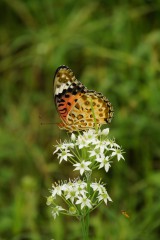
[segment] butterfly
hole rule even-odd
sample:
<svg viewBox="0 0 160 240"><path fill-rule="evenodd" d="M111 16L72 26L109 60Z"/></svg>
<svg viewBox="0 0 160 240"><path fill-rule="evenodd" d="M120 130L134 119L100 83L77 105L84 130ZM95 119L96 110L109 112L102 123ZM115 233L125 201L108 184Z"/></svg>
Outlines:
<svg viewBox="0 0 160 240"><path fill-rule="evenodd" d="M55 73L54 80L54 99L56 107L62 122L58 124L59 128L67 130L70 132L77 131L86 130L91 128L95 128L107 123L110 123L113 116L113 108L111 104L107 98L101 93L92 90L88 90L81 82L77 80L73 72L69 67L63 65L58 67Z"/></svg>

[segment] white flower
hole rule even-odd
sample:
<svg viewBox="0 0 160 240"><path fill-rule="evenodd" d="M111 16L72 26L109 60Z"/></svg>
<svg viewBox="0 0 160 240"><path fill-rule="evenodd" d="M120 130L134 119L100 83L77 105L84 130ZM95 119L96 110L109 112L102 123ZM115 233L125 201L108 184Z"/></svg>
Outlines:
<svg viewBox="0 0 160 240"><path fill-rule="evenodd" d="M80 150L81 149L85 147L89 147L87 146L89 145L85 138L81 135L79 135L77 139L76 144Z"/></svg>
<svg viewBox="0 0 160 240"><path fill-rule="evenodd" d="M110 165L109 161L109 157L107 156L103 156L105 155L101 156L101 157L96 159L97 162L100 162L99 169L103 167L104 167L106 172L108 172L109 169L111 165Z"/></svg>
<svg viewBox="0 0 160 240"><path fill-rule="evenodd" d="M75 191L76 190L78 194L83 196L86 195L87 191L86 192L87 183L80 180L76 183L75 187Z"/></svg>
<svg viewBox="0 0 160 240"><path fill-rule="evenodd" d="M98 162L102 162L105 157L105 155L104 154L101 154L97 155L95 160Z"/></svg>
<svg viewBox="0 0 160 240"><path fill-rule="evenodd" d="M109 133L109 128L105 128L107 129L103 129L102 131L100 130L98 131L98 135L108 135Z"/></svg>
<svg viewBox="0 0 160 240"><path fill-rule="evenodd" d="M88 151L90 153L90 157L96 156L94 157L97 158L99 157L99 155L103 154L103 149L101 148L96 148L98 149L94 148L94 150Z"/></svg>
<svg viewBox="0 0 160 240"><path fill-rule="evenodd" d="M63 160L67 161L67 158L74 155L70 154L70 151L67 149L63 149L61 153L58 153L58 158L60 158L60 164L62 161Z"/></svg>
<svg viewBox="0 0 160 240"><path fill-rule="evenodd" d="M89 138L92 137L93 139L93 136L97 136L97 134L95 130L96 129L89 129L88 131L84 131L83 134L83 135L85 138Z"/></svg>
<svg viewBox="0 0 160 240"><path fill-rule="evenodd" d="M94 182L96 183L91 183L91 186L94 191L98 191L100 193L104 193L102 192L106 191L104 186L99 182Z"/></svg>
<svg viewBox="0 0 160 240"><path fill-rule="evenodd" d="M78 189L85 189L87 187L87 183L81 180L78 180L76 186L77 184Z"/></svg>
<svg viewBox="0 0 160 240"><path fill-rule="evenodd" d="M97 141L99 141L97 137L97 134L94 129L89 129L89 130L83 133L83 136L88 145L90 144L95 145L97 144Z"/></svg>
<svg viewBox="0 0 160 240"><path fill-rule="evenodd" d="M68 200L68 199L73 203L76 197L77 198L78 197L78 193L75 188L71 188L70 190L69 187L67 192L66 190L67 194L65 196L66 199Z"/></svg>
<svg viewBox="0 0 160 240"><path fill-rule="evenodd" d="M67 142L63 144L63 147L67 149L68 148L74 148L74 144L71 142Z"/></svg>
<svg viewBox="0 0 160 240"><path fill-rule="evenodd" d="M61 185L61 188L64 193L68 188L68 183L63 183L65 184Z"/></svg>
<svg viewBox="0 0 160 240"><path fill-rule="evenodd" d="M74 164L73 166L77 167L73 170L80 170L80 174L83 175L84 171L90 171L92 170L88 167L91 163L92 162L88 161L83 160L82 162Z"/></svg>
<svg viewBox="0 0 160 240"><path fill-rule="evenodd" d="M53 184L53 190L51 191L53 199L54 197L55 199L56 195L57 195L61 196L62 192L62 188L61 185L58 185L54 186Z"/></svg>
<svg viewBox="0 0 160 240"><path fill-rule="evenodd" d="M107 206L107 201L112 201L112 200L109 196L106 190L105 192L104 192L99 195L98 194L98 198L97 196L99 202L103 200Z"/></svg>
<svg viewBox="0 0 160 240"><path fill-rule="evenodd" d="M52 153L54 154L60 150L63 151L61 150L66 149L66 146L64 146L64 143L60 143L54 147L56 147L56 150Z"/></svg>
<svg viewBox="0 0 160 240"><path fill-rule="evenodd" d="M107 141L97 141L95 148L96 149L100 149L100 152L103 153L105 149L108 150L108 148L106 142Z"/></svg>
<svg viewBox="0 0 160 240"><path fill-rule="evenodd" d="M63 152L61 151L66 150L68 150L68 148L74 148L74 144L73 143L64 141L63 143L60 142L59 144L55 146L56 148L56 150L52 153L54 154L59 151Z"/></svg>
<svg viewBox="0 0 160 240"><path fill-rule="evenodd" d="M89 199L85 196L81 197L80 196L76 202L76 204L81 204L81 209L83 209L86 205L88 208L92 208L91 201L90 199Z"/></svg>
<svg viewBox="0 0 160 240"><path fill-rule="evenodd" d="M67 200L69 200L67 199L71 200L72 204L74 202L75 198L79 198L77 197L86 195L87 191L86 192L87 183L83 181L79 180L78 181L72 182L71 181L66 184L62 185L61 188L64 189L64 195ZM65 187L62 186L66 185L65 186Z"/></svg>
<svg viewBox="0 0 160 240"><path fill-rule="evenodd" d="M108 161L104 166L106 172L108 172L110 167L111 167L110 163Z"/></svg>
<svg viewBox="0 0 160 240"><path fill-rule="evenodd" d="M116 156L117 156L117 160L119 161L121 159L125 160L124 159L124 158L122 154L122 150L120 149L115 149L111 148L113 149L109 149L113 151L111 155L111 157Z"/></svg>
<svg viewBox="0 0 160 240"><path fill-rule="evenodd" d="M73 132L71 135L71 141L75 142L76 140L76 136Z"/></svg>
<svg viewBox="0 0 160 240"><path fill-rule="evenodd" d="M108 140L108 142L111 148L120 148L120 146L116 143L115 142L114 138L113 140L109 139L111 140Z"/></svg>
<svg viewBox="0 0 160 240"><path fill-rule="evenodd" d="M58 216L59 214L59 212L64 210L61 206L57 206L53 208L52 213L52 214L55 220L56 216Z"/></svg>

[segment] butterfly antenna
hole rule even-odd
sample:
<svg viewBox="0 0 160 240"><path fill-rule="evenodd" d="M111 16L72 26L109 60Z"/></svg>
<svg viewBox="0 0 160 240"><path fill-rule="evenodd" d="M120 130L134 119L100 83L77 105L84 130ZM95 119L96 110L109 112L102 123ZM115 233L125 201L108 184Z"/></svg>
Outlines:
<svg viewBox="0 0 160 240"><path fill-rule="evenodd" d="M54 125L54 124L58 125L58 123L48 122L44 122L42 121L42 117L43 116L39 115L40 123L40 125Z"/></svg>
<svg viewBox="0 0 160 240"><path fill-rule="evenodd" d="M56 125L54 124L58 125L58 123L48 122L42 122L39 124L44 125Z"/></svg>

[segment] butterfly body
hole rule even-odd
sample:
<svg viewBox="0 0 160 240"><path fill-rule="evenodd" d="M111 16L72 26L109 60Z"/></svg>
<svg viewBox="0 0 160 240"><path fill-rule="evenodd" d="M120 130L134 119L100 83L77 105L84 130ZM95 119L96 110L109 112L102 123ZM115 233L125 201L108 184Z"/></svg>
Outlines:
<svg viewBox="0 0 160 240"><path fill-rule="evenodd" d="M60 128L68 130L70 132L84 130L91 128L95 128L95 125L99 126L103 124L110 123L113 116L113 109L109 100L100 93L92 90L88 90L81 82L77 80L71 69L66 66L62 65L56 70L54 80L54 98L56 107L62 121L59 125Z"/></svg>

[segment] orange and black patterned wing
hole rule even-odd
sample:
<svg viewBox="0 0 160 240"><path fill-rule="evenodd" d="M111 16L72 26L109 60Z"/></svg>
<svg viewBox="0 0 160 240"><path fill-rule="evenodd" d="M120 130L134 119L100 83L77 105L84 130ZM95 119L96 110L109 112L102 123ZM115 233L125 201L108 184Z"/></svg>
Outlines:
<svg viewBox="0 0 160 240"><path fill-rule="evenodd" d="M96 91L88 90L81 82L77 80L72 70L67 67L63 65L59 67L56 71L54 79L54 94L55 104L58 112L62 121L62 123L58 126L71 132L75 131L84 130L95 127L95 123L99 126L110 122L113 115L113 109L108 99L104 97L101 93L97 93Z"/></svg>
<svg viewBox="0 0 160 240"><path fill-rule="evenodd" d="M64 125L68 125L68 120L67 120L69 112L70 112L75 105L82 93L85 93L87 90L82 83L77 80L74 75L71 69L66 66L62 65L56 70L54 80L54 98L56 107L62 121Z"/></svg>

